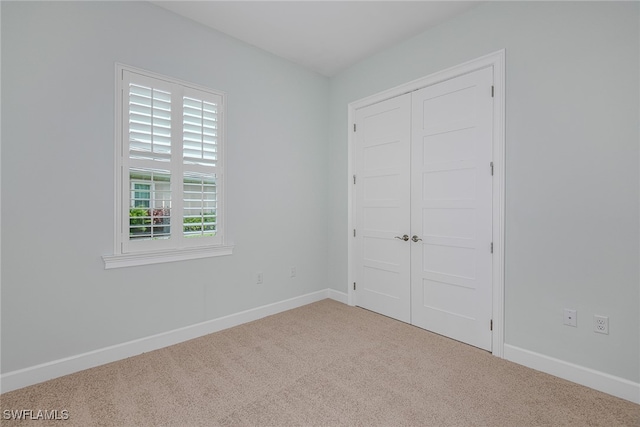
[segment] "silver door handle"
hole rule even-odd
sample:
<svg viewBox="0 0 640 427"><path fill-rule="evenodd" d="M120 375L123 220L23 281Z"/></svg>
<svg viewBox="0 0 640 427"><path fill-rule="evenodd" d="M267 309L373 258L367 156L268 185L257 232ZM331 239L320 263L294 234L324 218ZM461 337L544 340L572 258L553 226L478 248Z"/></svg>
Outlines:
<svg viewBox="0 0 640 427"><path fill-rule="evenodd" d="M423 240L416 235L415 235L413 236L412 237L412 241L415 242L421 241Z"/></svg>
<svg viewBox="0 0 640 427"><path fill-rule="evenodd" d="M409 236L406 234L401 237L397 236L396 236L393 238L399 239L404 241L408 241L409 240Z"/></svg>

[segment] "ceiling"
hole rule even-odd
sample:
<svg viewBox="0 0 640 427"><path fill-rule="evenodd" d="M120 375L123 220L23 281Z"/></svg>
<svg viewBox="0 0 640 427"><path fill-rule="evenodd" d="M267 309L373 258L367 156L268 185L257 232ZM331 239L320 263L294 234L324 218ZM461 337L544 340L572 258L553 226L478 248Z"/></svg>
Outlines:
<svg viewBox="0 0 640 427"><path fill-rule="evenodd" d="M152 3L205 25L329 77L334 75L361 60L397 43L407 39L443 22L479 4L477 1L152 1Z"/></svg>

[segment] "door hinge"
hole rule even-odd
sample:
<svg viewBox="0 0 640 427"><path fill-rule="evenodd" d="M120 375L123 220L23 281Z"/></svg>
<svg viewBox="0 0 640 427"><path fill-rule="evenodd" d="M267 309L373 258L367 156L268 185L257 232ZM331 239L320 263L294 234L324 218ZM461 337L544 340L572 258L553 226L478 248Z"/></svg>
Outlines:
<svg viewBox="0 0 640 427"><path fill-rule="evenodd" d="M356 132L356 125L354 122L353 127L353 132Z"/></svg>
<svg viewBox="0 0 640 427"><path fill-rule="evenodd" d="M356 229L353 229L353 237L356 237Z"/></svg>
<svg viewBox="0 0 640 427"><path fill-rule="evenodd" d="M492 241L490 247L491 252L492 254L494 250L493 249L493 243Z"/></svg>
<svg viewBox="0 0 640 427"><path fill-rule="evenodd" d="M353 183L355 186L356 182L356 175L353 175Z"/></svg>
<svg viewBox="0 0 640 427"><path fill-rule="evenodd" d="M353 290L356 290L356 282L354 282L353 285Z"/></svg>
<svg viewBox="0 0 640 427"><path fill-rule="evenodd" d="M490 323L490 329L492 332L493 328L493 321L491 318Z"/></svg>
<svg viewBox="0 0 640 427"><path fill-rule="evenodd" d="M494 87L492 84L491 91L491 96L493 99L494 95Z"/></svg>
<svg viewBox="0 0 640 427"><path fill-rule="evenodd" d="M493 177L494 173L494 163L492 162L490 162L491 174Z"/></svg>

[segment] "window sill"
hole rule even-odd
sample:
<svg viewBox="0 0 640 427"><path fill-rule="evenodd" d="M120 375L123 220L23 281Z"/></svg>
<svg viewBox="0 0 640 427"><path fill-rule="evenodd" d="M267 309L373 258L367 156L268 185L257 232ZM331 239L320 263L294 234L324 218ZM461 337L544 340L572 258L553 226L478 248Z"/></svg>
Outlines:
<svg viewBox="0 0 640 427"><path fill-rule="evenodd" d="M220 256L231 255L233 251L233 246L212 246L210 247L187 248L172 250L109 255L104 255L103 258L105 269L110 269L145 265L179 261L212 257Z"/></svg>

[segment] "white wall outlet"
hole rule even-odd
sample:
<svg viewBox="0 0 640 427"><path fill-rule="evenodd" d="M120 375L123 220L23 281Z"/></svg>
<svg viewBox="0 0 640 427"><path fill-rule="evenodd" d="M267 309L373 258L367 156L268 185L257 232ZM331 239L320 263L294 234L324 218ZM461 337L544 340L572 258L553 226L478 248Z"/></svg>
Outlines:
<svg viewBox="0 0 640 427"><path fill-rule="evenodd" d="M256 283L258 284L262 284L263 282L263 274L262 272L258 272L256 275Z"/></svg>
<svg viewBox="0 0 640 427"><path fill-rule="evenodd" d="M607 316L594 315L594 332L598 333L607 334L609 333L609 320Z"/></svg>
<svg viewBox="0 0 640 427"><path fill-rule="evenodd" d="M296 276L296 267L290 267L290 277L292 278Z"/></svg>
<svg viewBox="0 0 640 427"><path fill-rule="evenodd" d="M564 324L569 326L576 327L577 327L577 314L576 310L568 309L564 309Z"/></svg>

